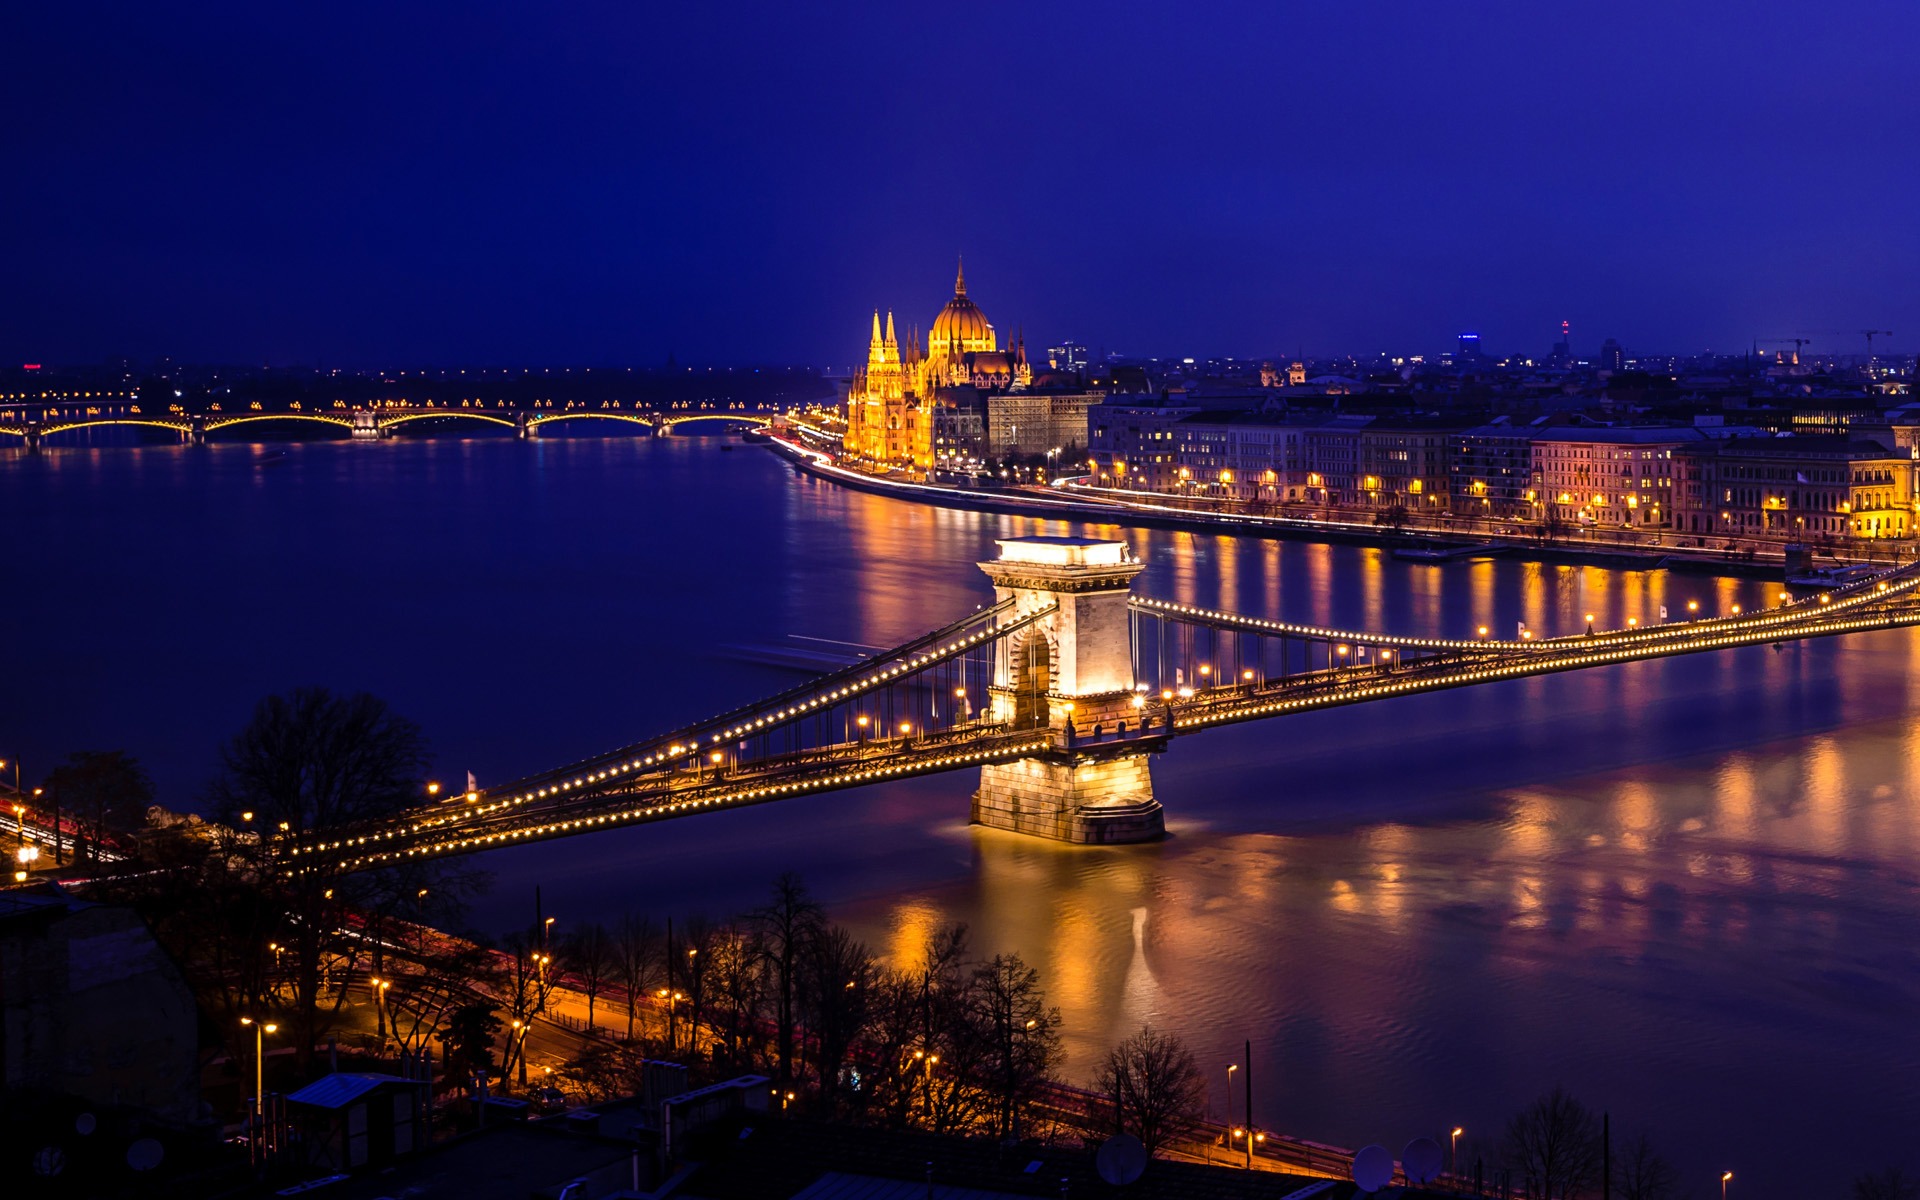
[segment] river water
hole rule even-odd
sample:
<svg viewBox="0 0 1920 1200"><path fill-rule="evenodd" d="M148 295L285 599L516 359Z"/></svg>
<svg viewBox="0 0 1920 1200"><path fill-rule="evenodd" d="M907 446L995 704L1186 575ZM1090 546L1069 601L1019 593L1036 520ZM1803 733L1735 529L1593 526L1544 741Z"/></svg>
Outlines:
<svg viewBox="0 0 1920 1200"><path fill-rule="evenodd" d="M1701 1195L1730 1167L1744 1196L1839 1196L1853 1174L1898 1163L1920 1169L1920 635L1903 632L1607 668L1250 724L1181 740L1153 766L1172 837L1153 847L1074 849L971 828L964 772L499 852L479 860L495 877L473 920L494 932L531 919L535 886L559 920L744 910L790 868L879 951L907 955L938 924L967 921L979 951L1016 950L1037 966L1066 1023L1067 1076L1084 1082L1107 1045L1151 1020L1195 1045L1223 1113L1225 1069L1252 1040L1258 1122L1333 1143L1389 1145L1463 1125L1462 1165L1491 1150L1507 1114L1556 1082L1612 1115L1616 1131L1649 1130ZM275 463L260 446L66 448L0 457L0 525L7 533L0 625L8 650L0 738L36 772L68 749L126 747L150 766L168 803L188 807L259 696L307 682L378 694L426 727L442 779L495 781L629 742L793 682L727 651L795 634L891 646L982 602L995 537L1076 531L1125 537L1148 563L1139 593L1295 621L1466 636L1479 624L1551 635L1671 611L1762 605L1774 589L1762 583L1507 562L1414 566L1367 549L1065 524L914 506L801 477L763 450L698 437L296 443Z"/></svg>

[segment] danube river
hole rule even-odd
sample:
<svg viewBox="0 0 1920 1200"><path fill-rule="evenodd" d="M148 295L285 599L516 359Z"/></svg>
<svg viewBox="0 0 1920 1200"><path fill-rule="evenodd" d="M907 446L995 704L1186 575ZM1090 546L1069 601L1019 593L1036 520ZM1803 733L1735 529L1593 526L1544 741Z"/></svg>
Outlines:
<svg viewBox="0 0 1920 1200"><path fill-rule="evenodd" d="M1148 848L1074 849L969 828L964 772L500 852L479 860L495 877L472 916L492 932L532 919L534 886L560 921L743 910L790 868L879 951L907 956L940 923L966 921L981 952L1016 950L1037 966L1065 1021L1068 1076L1084 1082L1107 1045L1151 1020L1196 1046L1223 1112L1225 1068L1252 1039L1259 1123L1335 1143L1389 1145L1463 1125L1462 1166L1489 1155L1507 1114L1556 1082L1612 1115L1616 1133L1648 1130L1702 1195L1731 1167L1745 1196L1839 1196L1851 1174L1920 1160L1920 634L1891 633L1589 671L1288 718L1183 738L1153 766L1172 837ZM257 697L304 683L372 691L424 725L444 780L494 782L638 739L794 682L729 650L794 634L890 646L983 602L995 537L1071 530L1068 525L914 506L800 477L768 452L700 438L299 443L271 462L257 446L61 449L0 459L8 684L0 718L7 753L126 747L150 765L167 803L188 807ZM1494 562L1417 567L1367 549L1099 527L1148 561L1140 593L1296 621L1467 636L1477 625L1567 634L1591 611L1605 623L1766 603L1774 588L1755 582Z"/></svg>

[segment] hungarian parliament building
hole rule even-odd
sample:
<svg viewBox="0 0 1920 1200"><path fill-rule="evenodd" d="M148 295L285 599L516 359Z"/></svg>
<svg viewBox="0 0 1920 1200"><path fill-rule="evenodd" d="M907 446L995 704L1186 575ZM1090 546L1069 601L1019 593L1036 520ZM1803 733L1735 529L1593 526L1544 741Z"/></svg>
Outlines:
<svg viewBox="0 0 1920 1200"><path fill-rule="evenodd" d="M952 297L935 317L923 341L915 328L903 339L897 334L893 314L874 312L866 366L856 372L849 388L844 448L850 457L881 470L903 469L916 473L976 470L990 458L1029 455L1079 456L1087 445L1087 410L1101 395L1081 391L1078 377L1047 373L1036 379L1021 336L1005 349L983 311L968 296L963 266L957 273Z"/></svg>

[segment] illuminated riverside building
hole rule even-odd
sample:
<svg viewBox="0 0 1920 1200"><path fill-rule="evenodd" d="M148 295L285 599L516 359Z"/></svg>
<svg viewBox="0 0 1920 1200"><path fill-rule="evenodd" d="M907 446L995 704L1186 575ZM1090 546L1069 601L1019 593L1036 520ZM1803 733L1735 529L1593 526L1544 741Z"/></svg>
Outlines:
<svg viewBox="0 0 1920 1200"><path fill-rule="evenodd" d="M1536 432L1532 438L1533 485L1537 495L1537 517L1569 524L1621 528L1670 528L1674 522L1673 455L1676 450L1706 441L1704 433L1689 427L1559 427Z"/></svg>
<svg viewBox="0 0 1920 1200"><path fill-rule="evenodd" d="M1783 438L1742 438L1680 450L1673 456L1677 507L1675 526L1681 532L1808 541L1903 538L1912 532L1915 472L1914 449L1890 448L1877 441L1839 435Z"/></svg>
<svg viewBox="0 0 1920 1200"><path fill-rule="evenodd" d="M1528 520L1532 517L1536 493L1532 484L1532 426L1512 424L1503 420L1461 431L1456 438L1450 465L1453 476L1453 513L1470 517Z"/></svg>
<svg viewBox="0 0 1920 1200"><path fill-rule="evenodd" d="M956 439L965 431L986 426L961 414L939 415L937 409L976 405L983 395L990 414L994 395L1026 390L1033 378L1021 338L1009 349L1001 349L995 329L980 308L968 297L963 268L957 272L954 295L936 316L923 344L917 330L910 330L904 340L897 336L893 314L874 314L867 365L856 373L849 390L844 447L849 455L881 469L903 468L923 472L964 457L966 448Z"/></svg>
<svg viewBox="0 0 1920 1200"><path fill-rule="evenodd" d="M1920 529L1920 446L1898 444L1907 427L1882 423L1873 436L1716 436L1720 427L1648 426L1449 425L1446 420L1351 415L1307 421L1281 412L1208 412L1170 396L1158 403L1113 397L1091 410L1087 469L1094 486L1245 505L1299 506L1324 514L1406 513L1582 528L1817 541L1909 538Z"/></svg>

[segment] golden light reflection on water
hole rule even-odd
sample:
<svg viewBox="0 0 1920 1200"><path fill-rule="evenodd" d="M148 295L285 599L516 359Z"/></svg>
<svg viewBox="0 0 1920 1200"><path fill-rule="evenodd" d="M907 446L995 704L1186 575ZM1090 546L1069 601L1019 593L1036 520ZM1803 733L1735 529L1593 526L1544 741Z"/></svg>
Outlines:
<svg viewBox="0 0 1920 1200"><path fill-rule="evenodd" d="M1346 1122L1330 1135L1375 1139L1377 1113L1444 1110L1495 1128L1503 1101L1461 1096L1457 1081L1471 1075L1490 1098L1535 1088L1544 1062L1562 1079L1659 1078L1680 1062L1715 1098L1616 1087L1650 1123L1684 1139L1721 1131L1747 1098L1781 1094L1773 1078L1742 1077L1761 1063L1802 1097L1795 1118L1808 1126L1846 1105L1826 1094L1836 1060L1847 1063L1849 1096L1860 1082L1915 1100L1915 1083L1856 1053L1863 1016L1843 998L1873 984L1915 998L1920 982L1887 971L1886 934L1863 914L1911 911L1920 839L1920 722L1872 729L1843 722L1920 710L1914 635L1886 635L1551 678L1185 741L1155 770L1177 837L1146 852L1039 848L1001 835L971 834L972 865L958 877L873 903L895 943L916 942L940 919L971 921L981 952L1015 948L1039 967L1067 1022L1068 1075L1084 1076L1111 1042L1161 1014L1221 1062L1249 1034L1283 1065L1289 1088L1263 1101L1285 1109L1297 1088L1304 1120ZM1413 567L1373 550L1135 530L1122 534L1149 563L1142 594L1322 625L1511 636L1520 625L1545 638L1605 627L1707 616L1770 604L1774 584L1500 560ZM991 520L954 530L956 559L979 554L965 539L1015 527ZM908 586L925 623L926 587Z"/></svg>
<svg viewBox="0 0 1920 1200"><path fill-rule="evenodd" d="M1237 539L1220 539L1217 544L1219 585L1217 607L1228 612L1243 612L1243 598L1241 594L1239 568L1242 543Z"/></svg>
<svg viewBox="0 0 1920 1200"><path fill-rule="evenodd" d="M744 912L781 870L799 870L870 945L909 962L943 923L970 922L978 951L1015 950L1038 966L1067 1023L1067 1076L1086 1081L1099 1055L1148 1013L1163 1014L1211 1065L1254 1039L1263 1107L1279 1125L1349 1144L1398 1139L1444 1120L1497 1130L1517 1102L1556 1080L1658 1132L1677 1156L1728 1153L1761 1178L1877 1167L1920 1106L1914 928L1920 867L1920 634L1887 634L1594 671L1356 708L1183 739L1154 769L1177 836L1156 848L1084 851L956 830L970 784L955 775L526 848L500 856L496 932L524 923L522 896L600 883L603 910ZM286 563L364 571L381 545L335 535L324 514L378 498L373 513L409 508L406 577L458 578L497 561L553 565L552 612L591 599L613 620L582 622L620 663L657 670L671 628L675 668L708 685L701 713L768 693L767 672L698 653L747 627L892 645L978 604L993 537L1088 527L909 505L801 481L768 459L763 484L745 479L752 453L700 462L693 438L646 446L644 473L619 458L618 493L647 504L580 503L551 523L536 503L562 483L592 478L591 443L503 447L467 491L430 489L386 462L445 461L459 444L296 450L350 473L355 486L285 513L280 530L314 540ZM1464 635L1481 623L1505 637L1523 620L1543 637L1670 612L1772 603L1770 584L1508 561L1416 566L1360 549L1107 527L1149 561L1141 593L1316 624ZM558 716L500 739L492 711L447 701L486 691L426 685L409 655L373 653L350 655L323 639L321 661L422 719L452 755L486 756L502 775L582 738L585 753L694 716L685 697L580 691ZM214 573L201 548L248 543L254 503L166 508L171 486L225 460L215 451L107 451L45 513L86 512L99 494L129 499L110 563L169 552ZM112 591L44 555L69 540L48 536L23 545L44 623L68 621L102 661L142 662L154 680L191 679L197 665L88 604ZM470 495L520 479L474 561L450 555L471 523ZM210 711L235 711L274 686L237 657L197 676L261 690L201 695ZM684 580L638 601L631 571L569 571L600 556L671 565ZM305 468L267 478L244 458L242 496L287 500ZM686 498L718 461L739 469L739 493ZM478 629L448 647L435 675L470 670ZM0 481L9 500L57 497L19 471ZM203 737L205 722L180 720L150 750ZM507 690L532 692L564 667L540 664ZM108 704L69 687L49 713ZM25 671L57 689L75 659ZM141 692L125 728L165 708ZM649 543L661 512L672 512L673 538ZM173 778L205 777L177 757Z"/></svg>
<svg viewBox="0 0 1920 1200"><path fill-rule="evenodd" d="M1844 821L1848 799L1846 763L1837 740L1829 735L1813 738L1807 749L1801 802L1805 812L1806 848L1826 854L1838 854L1846 851Z"/></svg>
<svg viewBox="0 0 1920 1200"><path fill-rule="evenodd" d="M1719 803L1714 825L1718 831L1742 840L1752 839L1756 833L1755 789L1751 759L1743 754L1735 754L1726 759L1717 774L1716 791Z"/></svg>

